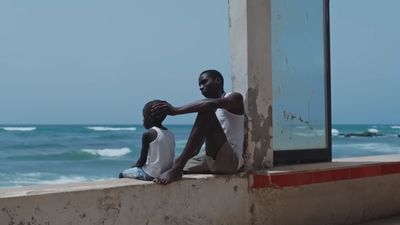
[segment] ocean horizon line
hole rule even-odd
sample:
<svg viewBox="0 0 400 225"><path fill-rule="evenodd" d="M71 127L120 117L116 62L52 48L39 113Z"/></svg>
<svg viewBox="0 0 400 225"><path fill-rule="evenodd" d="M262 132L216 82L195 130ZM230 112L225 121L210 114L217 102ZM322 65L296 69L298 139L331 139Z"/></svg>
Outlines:
<svg viewBox="0 0 400 225"><path fill-rule="evenodd" d="M20 123L8 124L1 124L0 122L0 127L11 126L143 126L143 124L139 123L120 123L112 124L92 123L40 123L36 124L34 123L30 123L22 124L24 123L18 124ZM181 123L175 124L166 123L163 125L170 126L183 126L194 125L192 124L183 124L185 123L179 124Z"/></svg>
<svg viewBox="0 0 400 225"><path fill-rule="evenodd" d="M0 123L0 126L51 126L144 126L140 123ZM332 123L332 125L400 125L400 122L397 123L395 122L393 123ZM192 125L194 124L188 123L166 123L163 125L170 126L181 126L179 125L185 126Z"/></svg>

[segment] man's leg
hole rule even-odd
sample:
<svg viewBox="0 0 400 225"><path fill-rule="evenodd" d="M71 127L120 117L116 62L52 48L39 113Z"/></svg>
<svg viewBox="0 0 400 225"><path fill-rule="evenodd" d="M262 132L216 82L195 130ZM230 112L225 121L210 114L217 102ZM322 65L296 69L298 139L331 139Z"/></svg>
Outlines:
<svg viewBox="0 0 400 225"><path fill-rule="evenodd" d="M188 160L199 153L200 149L205 141L206 147L206 155L215 158L218 152L221 147L226 141L226 137L224 132L216 116L214 111L206 111L198 114L192 129L185 147L181 155L176 159L172 168L163 173L162 175L153 181L160 184L166 184L178 180L182 178L182 172L185 165Z"/></svg>

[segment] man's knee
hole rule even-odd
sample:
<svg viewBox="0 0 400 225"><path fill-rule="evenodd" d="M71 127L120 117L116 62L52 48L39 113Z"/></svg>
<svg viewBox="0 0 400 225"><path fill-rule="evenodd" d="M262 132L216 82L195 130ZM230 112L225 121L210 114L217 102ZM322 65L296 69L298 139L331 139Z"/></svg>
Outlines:
<svg viewBox="0 0 400 225"><path fill-rule="evenodd" d="M206 111L202 112L199 112L197 116L198 119L210 121L211 119L216 117L215 114L215 112L213 111Z"/></svg>

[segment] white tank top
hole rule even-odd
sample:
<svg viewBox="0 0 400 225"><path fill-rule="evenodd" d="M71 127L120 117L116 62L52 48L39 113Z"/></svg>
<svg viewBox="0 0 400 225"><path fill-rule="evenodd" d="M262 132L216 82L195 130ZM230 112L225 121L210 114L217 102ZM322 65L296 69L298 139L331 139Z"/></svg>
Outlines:
<svg viewBox="0 0 400 225"><path fill-rule="evenodd" d="M170 131L161 129L157 127L153 127L150 129L156 130L157 134L157 138L149 144L148 155L146 163L142 168L146 173L155 178L160 176L164 172L172 166L175 156L175 139L174 134Z"/></svg>
<svg viewBox="0 0 400 225"><path fill-rule="evenodd" d="M239 169L243 164L243 154L244 132L244 115L240 115L234 114L222 108L218 108L215 113L223 129L229 143L237 156L239 160ZM225 93L227 94L223 97L227 97L230 93Z"/></svg>

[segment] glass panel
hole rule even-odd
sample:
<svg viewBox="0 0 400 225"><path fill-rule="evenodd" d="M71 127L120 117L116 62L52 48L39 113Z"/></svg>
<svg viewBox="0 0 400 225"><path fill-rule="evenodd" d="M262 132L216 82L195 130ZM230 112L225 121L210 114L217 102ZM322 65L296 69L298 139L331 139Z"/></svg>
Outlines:
<svg viewBox="0 0 400 225"><path fill-rule="evenodd" d="M326 111L324 49L324 21L323 0L308 0L304 1L294 0L272 0L272 63L273 85L273 150L319 149L327 147L326 134Z"/></svg>

